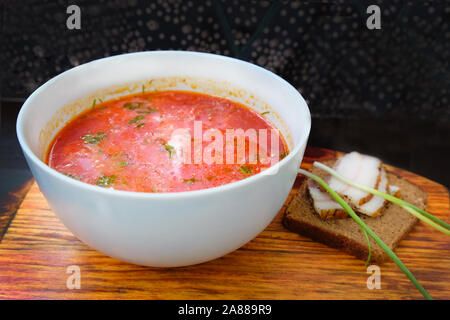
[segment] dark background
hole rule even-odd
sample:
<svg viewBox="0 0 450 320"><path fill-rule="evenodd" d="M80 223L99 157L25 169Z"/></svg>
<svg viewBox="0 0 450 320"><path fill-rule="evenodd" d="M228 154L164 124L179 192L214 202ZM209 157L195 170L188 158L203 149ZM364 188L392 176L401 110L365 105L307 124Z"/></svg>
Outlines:
<svg viewBox="0 0 450 320"><path fill-rule="evenodd" d="M264 67L283 77L299 90L308 102L313 118L313 124L309 144L344 151L356 150L381 157L387 163L410 170L446 185L450 186L450 77L449 73L450 53L450 2L444 1L285 1L180 0L164 1L124 0L100 1L68 1L0 0L0 112L0 196L30 176L15 135L15 121L21 105L28 95L50 78L70 68L95 59L127 52L167 49L204 51L240 58ZM76 3L81 9L81 30L68 30L66 26L66 7ZM366 7L376 3L381 9L381 30L368 30Z"/></svg>

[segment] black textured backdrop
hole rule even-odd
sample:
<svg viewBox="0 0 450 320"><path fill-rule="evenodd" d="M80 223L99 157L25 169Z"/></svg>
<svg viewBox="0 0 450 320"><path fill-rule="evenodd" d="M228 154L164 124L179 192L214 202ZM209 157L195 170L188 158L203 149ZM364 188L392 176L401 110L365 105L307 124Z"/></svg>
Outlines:
<svg viewBox="0 0 450 320"><path fill-rule="evenodd" d="M330 1L323 3L316 1L286 1L277 6L267 1L218 1L229 24L236 48L244 46L268 10L273 9L273 15L260 34L245 52L237 53L229 42L218 15L215 1L174 0L148 1L133 0L125 1L15 1L4 2L2 49L2 61L4 68L2 80L3 96L26 96L45 81L64 70L85 62L105 56L142 50L173 49L204 51L227 55L236 55L273 71L287 79L301 91L309 101L313 115L337 117L355 117L362 113L376 116L391 113L449 121L450 117L450 77L449 72L450 54L450 2L431 3L418 1L376 1L382 11L382 30L370 30L365 27L367 6L375 1L342 1L340 5ZM82 11L82 30L68 30L65 25L67 4L78 4Z"/></svg>
<svg viewBox="0 0 450 320"><path fill-rule="evenodd" d="M69 68L101 57L143 50L174 49L202 51L238 57L264 67L282 76L302 92L309 104L314 119L311 144L348 151L355 149L383 157L386 161L420 173L447 184L450 176L447 165L450 160L450 77L449 73L450 53L450 1L409 1L405 0L365 1L319 1L157 0L64 1L4 0L1 4L1 32L0 45L1 87L0 94L3 102L20 101L48 79ZM366 26L366 7L375 3L381 7L381 30L369 30ZM77 4L81 9L81 30L68 30L66 26L66 9L69 4Z"/></svg>

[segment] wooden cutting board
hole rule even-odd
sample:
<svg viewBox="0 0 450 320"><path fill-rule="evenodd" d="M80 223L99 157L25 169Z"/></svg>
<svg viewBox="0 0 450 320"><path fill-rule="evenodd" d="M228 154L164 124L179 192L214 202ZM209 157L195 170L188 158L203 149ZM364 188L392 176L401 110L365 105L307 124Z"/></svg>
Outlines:
<svg viewBox="0 0 450 320"><path fill-rule="evenodd" d="M380 265L381 279L381 289L368 290L367 283L368 274L364 262L336 249L331 248L286 230L280 222L286 206L282 208L270 225L256 238L241 248L221 258L200 265L177 268L152 268L133 265L109 257L88 247L72 235L50 209L38 186L34 183L21 204L14 218L5 232L0 244L0 298L5 299L422 299L421 295L393 262ZM450 238L423 224L419 223L396 251L398 255L435 299L450 299ZM398 174L417 184L428 192L428 211L446 221L450 221L449 194L445 187L427 179L399 169L391 168ZM308 168L314 160L323 160L335 157L337 152L324 149L308 148L302 166ZM69 275L67 268L74 265L79 266L81 275L81 289L68 289L66 283ZM295 192L301 178L298 178L286 204Z"/></svg>

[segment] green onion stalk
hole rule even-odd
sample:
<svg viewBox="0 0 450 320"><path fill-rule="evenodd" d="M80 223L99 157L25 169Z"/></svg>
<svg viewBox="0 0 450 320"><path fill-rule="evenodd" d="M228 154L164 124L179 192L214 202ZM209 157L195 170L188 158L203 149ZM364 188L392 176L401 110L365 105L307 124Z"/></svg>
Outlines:
<svg viewBox="0 0 450 320"><path fill-rule="evenodd" d="M427 291L426 291L409 270L391 249L367 226L347 203L332 189L328 185L324 180L317 176L307 171L302 169L298 169L298 172L312 179L322 186L326 190L346 211L360 226L365 234L366 235L370 235L375 241L388 255L400 269L410 280L426 299L431 300L432 298ZM316 161L314 165L316 165ZM369 253L370 256L370 250Z"/></svg>
<svg viewBox="0 0 450 320"><path fill-rule="evenodd" d="M313 165L318 168L322 169L336 178L349 185L351 185L361 190L365 191L374 195L379 196L391 202L400 206L407 211L422 221L426 223L437 230L442 232L447 235L450 235L450 225L422 209L415 206L403 200L389 194L385 193L373 188L356 183L346 178L331 168L319 162L314 162Z"/></svg>

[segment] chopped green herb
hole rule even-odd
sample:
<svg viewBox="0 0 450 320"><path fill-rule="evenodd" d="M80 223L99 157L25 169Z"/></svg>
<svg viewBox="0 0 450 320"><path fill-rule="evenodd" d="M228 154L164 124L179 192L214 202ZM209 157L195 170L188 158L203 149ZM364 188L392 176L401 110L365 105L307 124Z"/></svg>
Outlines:
<svg viewBox="0 0 450 320"><path fill-rule="evenodd" d="M127 103L126 103L122 106L125 108L133 111L134 110L141 108L143 104L142 102L129 102Z"/></svg>
<svg viewBox="0 0 450 320"><path fill-rule="evenodd" d="M139 123L137 126L138 129L142 128L145 124L146 123Z"/></svg>
<svg viewBox="0 0 450 320"><path fill-rule="evenodd" d="M215 176L209 176L205 178L209 181L211 181L217 177Z"/></svg>
<svg viewBox="0 0 450 320"><path fill-rule="evenodd" d="M142 114L150 114L158 110L156 109L154 109L150 107L146 107L145 109L147 110L140 110L136 111L137 113Z"/></svg>
<svg viewBox="0 0 450 320"><path fill-rule="evenodd" d="M123 161L119 163L120 168L121 167L124 167L128 165L129 164L125 161Z"/></svg>
<svg viewBox="0 0 450 320"><path fill-rule="evenodd" d="M129 124L133 124L138 122L146 118L143 116L137 116L135 117L128 122Z"/></svg>
<svg viewBox="0 0 450 320"><path fill-rule="evenodd" d="M80 138L86 143L93 144L97 144L103 140L103 139L106 135L107 134L103 132L99 132L92 135L91 134L87 134Z"/></svg>
<svg viewBox="0 0 450 320"><path fill-rule="evenodd" d="M109 107L110 106L105 105L104 106L98 107L97 106L96 110L103 110Z"/></svg>
<svg viewBox="0 0 450 320"><path fill-rule="evenodd" d="M102 175L96 180L95 184L102 187L110 187L115 181L117 176L113 175L108 176Z"/></svg>
<svg viewBox="0 0 450 320"><path fill-rule="evenodd" d="M145 91L145 87L146 86L142 85L142 92L144 95Z"/></svg>
<svg viewBox="0 0 450 320"><path fill-rule="evenodd" d="M264 115L270 113L270 111L266 111L259 114Z"/></svg>
<svg viewBox="0 0 450 320"><path fill-rule="evenodd" d="M175 148L172 146L168 144L164 144L165 149L168 153L169 151L169 157L172 158L175 153Z"/></svg>
<svg viewBox="0 0 450 320"><path fill-rule="evenodd" d="M96 101L96 99L94 99L92 105L92 109L95 109Z"/></svg>
<svg viewBox="0 0 450 320"><path fill-rule="evenodd" d="M192 179L184 179L184 182L188 184L193 184L198 181L201 181L195 178L190 178Z"/></svg>
<svg viewBox="0 0 450 320"><path fill-rule="evenodd" d="M63 172L63 174L73 179L77 180L81 180L82 178L82 177L71 173Z"/></svg>
<svg viewBox="0 0 450 320"><path fill-rule="evenodd" d="M247 175L250 174L251 174L252 170L252 167L246 166L241 166L240 165L239 170L242 172Z"/></svg>
<svg viewBox="0 0 450 320"><path fill-rule="evenodd" d="M280 154L279 157L280 159L284 159L288 154L287 152L284 152Z"/></svg>
<svg viewBox="0 0 450 320"><path fill-rule="evenodd" d="M152 86L152 84L154 80L153 79L149 81L148 84L148 85L151 89L150 90L154 92L156 92L159 90L156 88L151 88Z"/></svg>

